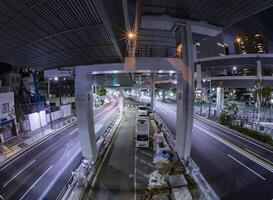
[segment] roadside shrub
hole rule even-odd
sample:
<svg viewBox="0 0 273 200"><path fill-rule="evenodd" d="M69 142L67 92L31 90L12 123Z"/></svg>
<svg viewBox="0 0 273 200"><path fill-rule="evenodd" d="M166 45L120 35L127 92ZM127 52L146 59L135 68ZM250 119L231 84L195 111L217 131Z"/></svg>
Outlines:
<svg viewBox="0 0 273 200"><path fill-rule="evenodd" d="M255 139L270 145L273 146L273 141L270 135L269 135L256 131L246 128L238 126L232 126L233 129L238 131L239 132Z"/></svg>
<svg viewBox="0 0 273 200"><path fill-rule="evenodd" d="M229 127L231 127L233 120L233 116L228 113L229 112L222 111L219 117L219 121L220 123Z"/></svg>

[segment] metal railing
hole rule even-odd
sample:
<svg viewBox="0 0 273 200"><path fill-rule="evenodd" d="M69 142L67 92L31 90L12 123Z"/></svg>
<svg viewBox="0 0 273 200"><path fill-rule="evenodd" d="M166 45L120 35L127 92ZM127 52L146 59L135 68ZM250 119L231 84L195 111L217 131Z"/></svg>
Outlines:
<svg viewBox="0 0 273 200"><path fill-rule="evenodd" d="M132 55L136 57L158 57L165 58L163 57L170 58L174 58L176 56L175 49L176 48L166 47L147 47L145 48L137 48L134 50L128 50L128 56L132 56Z"/></svg>
<svg viewBox="0 0 273 200"><path fill-rule="evenodd" d="M68 119L57 124L56 123L55 129L58 130L59 130L68 125L76 121L77 120L76 117L72 117Z"/></svg>

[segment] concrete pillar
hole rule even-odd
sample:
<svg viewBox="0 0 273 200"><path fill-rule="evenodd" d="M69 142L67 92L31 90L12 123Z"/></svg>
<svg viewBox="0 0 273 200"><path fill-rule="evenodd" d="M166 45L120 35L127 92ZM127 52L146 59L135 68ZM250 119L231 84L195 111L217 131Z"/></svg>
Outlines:
<svg viewBox="0 0 273 200"><path fill-rule="evenodd" d="M95 161L97 157L98 152L96 144L96 138L94 125L93 112L93 104L92 83L92 79L91 75L88 75L79 71L78 72L76 67L75 74L75 86L76 108L76 112L78 123L77 121L78 125L80 140L82 153L84 158L89 159L87 160Z"/></svg>
<svg viewBox="0 0 273 200"><path fill-rule="evenodd" d="M151 77L151 109L153 113L155 110L155 87L154 74L152 74Z"/></svg>
<svg viewBox="0 0 273 200"><path fill-rule="evenodd" d="M4 143L5 142L3 134L0 134L0 143Z"/></svg>
<svg viewBox="0 0 273 200"><path fill-rule="evenodd" d="M124 111L124 89L125 88L121 87L119 89L119 109L122 114Z"/></svg>
<svg viewBox="0 0 273 200"><path fill-rule="evenodd" d="M164 103L166 100L166 92L164 88L162 91L162 99Z"/></svg>
<svg viewBox="0 0 273 200"><path fill-rule="evenodd" d="M179 27L176 33L177 37L177 42L182 43L183 47L182 58L183 62L182 73L177 71L177 111L176 132L176 136L175 147L178 154L182 160L187 161L190 155L192 134L193 118L193 103L194 83L193 79L194 71L193 50L193 46L191 26L188 22L186 25Z"/></svg>
<svg viewBox="0 0 273 200"><path fill-rule="evenodd" d="M201 91L202 87L202 79L201 68L201 64L199 63L197 64L196 65L196 74L197 82L196 89L199 91Z"/></svg>
<svg viewBox="0 0 273 200"><path fill-rule="evenodd" d="M208 101L208 97L207 90L206 88L202 88L201 91L201 97L202 101Z"/></svg>
<svg viewBox="0 0 273 200"><path fill-rule="evenodd" d="M219 111L223 110L224 106L224 88L220 87L217 87L216 96L216 109Z"/></svg>
<svg viewBox="0 0 273 200"><path fill-rule="evenodd" d="M260 81L261 79L262 81L262 64L260 59L258 59L257 62L257 68L256 72L257 70L257 75Z"/></svg>

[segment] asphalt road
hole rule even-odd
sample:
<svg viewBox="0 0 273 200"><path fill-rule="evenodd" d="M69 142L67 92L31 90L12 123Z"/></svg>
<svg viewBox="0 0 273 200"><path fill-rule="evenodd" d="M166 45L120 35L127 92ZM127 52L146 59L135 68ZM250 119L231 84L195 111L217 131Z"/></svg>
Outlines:
<svg viewBox="0 0 273 200"><path fill-rule="evenodd" d="M49 200L56 199L63 188L69 179L73 170L82 157L80 149L80 145L77 128L77 124L76 124L46 140L20 156L19 156L0 169L0 194L6 199L33 199L47 199ZM96 126L96 133L102 127L107 118L111 116L112 113L117 111L117 107L116 104L110 104L98 109L94 110L94 119Z"/></svg>
<svg viewBox="0 0 273 200"><path fill-rule="evenodd" d="M153 152L146 148L135 148L135 135L136 109L132 108L129 108L125 116L125 119L121 125L117 133L116 132L117 136L110 150L108 155L107 155L99 173L97 179L95 186L93 189L93 197L89 199L100 200L128 200L139 199L141 195L147 186L149 178L149 174L156 170L152 163L153 159ZM152 127L150 127L150 133L154 132L153 131Z"/></svg>
<svg viewBox="0 0 273 200"><path fill-rule="evenodd" d="M272 200L273 196L273 173L239 153L235 150L222 142L226 140L232 143L238 143L248 148L259 152L263 156L270 157L271 152L269 152L262 147L228 133L225 129L215 126L200 119L196 119L194 123L191 156L200 168L201 172L221 199L236 200L248 199L249 200ZM171 132L175 133L176 129L176 108L161 102L156 102L156 110L170 130ZM214 137L216 134L220 139Z"/></svg>
<svg viewBox="0 0 273 200"><path fill-rule="evenodd" d="M129 200L134 198L134 167L135 159L134 161L135 154L134 141L134 137L136 114L132 111L128 111L125 116L125 119L120 128L117 134L117 137L114 142L111 148L110 152L107 156L100 171L95 185L94 194L94 200Z"/></svg>

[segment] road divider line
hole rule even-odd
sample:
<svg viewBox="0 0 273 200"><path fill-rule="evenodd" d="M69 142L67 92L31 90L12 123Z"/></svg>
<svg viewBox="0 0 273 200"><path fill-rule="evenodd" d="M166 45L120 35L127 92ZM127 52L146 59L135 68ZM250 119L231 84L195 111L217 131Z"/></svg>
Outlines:
<svg viewBox="0 0 273 200"><path fill-rule="evenodd" d="M252 151L247 148L245 148L245 150L253 154L263 160L264 160L269 163L273 166L273 162L272 162L267 159Z"/></svg>
<svg viewBox="0 0 273 200"><path fill-rule="evenodd" d="M273 173L273 169L271 165L267 164L264 163L248 153L243 149L242 149L235 145L214 134L212 133L211 133L200 126L197 126L197 124L194 124L195 127L202 131L216 140L224 144L238 153L249 159L262 167L266 169L270 172Z"/></svg>
<svg viewBox="0 0 273 200"><path fill-rule="evenodd" d="M76 128L76 129L69 133L69 135L71 135L78 131L78 128Z"/></svg>
<svg viewBox="0 0 273 200"><path fill-rule="evenodd" d="M5 187L12 181L20 174L27 168L37 160L34 160L32 161L21 170L16 174L8 181L3 185L3 189Z"/></svg>
<svg viewBox="0 0 273 200"><path fill-rule="evenodd" d="M137 200L137 185L136 181L137 169L136 168L137 158L136 153L137 155L137 149L135 144L134 145L135 151L134 166L134 200ZM135 142L135 140L133 141Z"/></svg>
<svg viewBox="0 0 273 200"><path fill-rule="evenodd" d="M6 164L5 163L3 167L1 166L1 167L0 172L2 171L10 165L16 161L20 158L25 155L29 152L37 148L38 147L42 144L56 136L56 135L61 134L61 133L75 125L76 125L76 122L69 124L68 126L63 128L64 129L56 130L56 132L54 134L50 135L47 137L43 139L36 144L30 146L24 150L23 148L22 152L19 152L18 156L15 157L11 159L11 161ZM1 164L0 162L0 166Z"/></svg>
<svg viewBox="0 0 273 200"><path fill-rule="evenodd" d="M53 165L51 165L41 176L37 179L29 189L25 192L23 196L20 196L22 197L18 200L23 200L26 196L31 190L44 176L52 169Z"/></svg>
<svg viewBox="0 0 273 200"><path fill-rule="evenodd" d="M228 154L227 154L229 157L238 163L243 166L250 171L263 180L266 181L266 179L258 173L253 170L247 166L243 163L238 160L232 156Z"/></svg>

